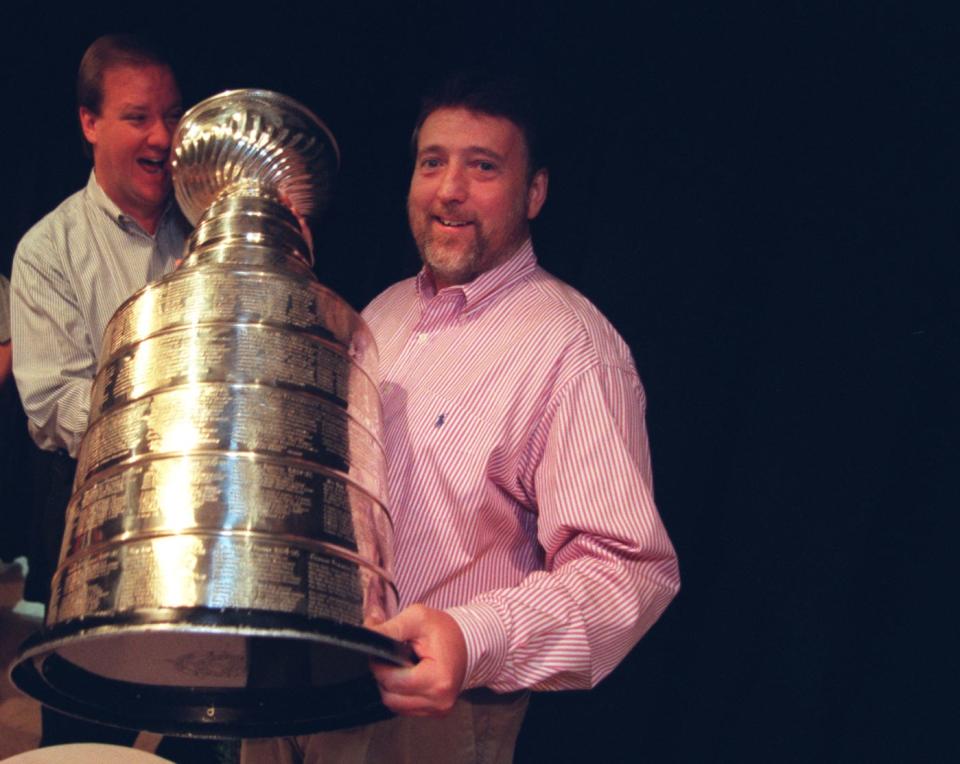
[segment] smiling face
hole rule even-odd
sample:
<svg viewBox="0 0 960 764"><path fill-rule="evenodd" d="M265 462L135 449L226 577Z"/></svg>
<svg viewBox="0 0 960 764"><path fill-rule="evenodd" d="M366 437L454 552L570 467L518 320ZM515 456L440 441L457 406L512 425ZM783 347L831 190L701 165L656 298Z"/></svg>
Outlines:
<svg viewBox="0 0 960 764"><path fill-rule="evenodd" d="M154 234L171 189L169 158L172 134L182 113L180 93L171 70L167 66L118 66L107 69L103 74L102 103L99 115L84 107L80 108L81 127L86 138L93 147L95 176L103 191L125 213L131 216L149 233Z"/></svg>
<svg viewBox="0 0 960 764"><path fill-rule="evenodd" d="M473 112L463 108L442 108L430 113L419 130L416 160L408 196L408 215L411 229L423 260L433 275L437 288L466 283L508 259L529 235L528 221L537 216L546 198L547 172L541 169L528 181L527 150L522 131L511 120Z"/></svg>

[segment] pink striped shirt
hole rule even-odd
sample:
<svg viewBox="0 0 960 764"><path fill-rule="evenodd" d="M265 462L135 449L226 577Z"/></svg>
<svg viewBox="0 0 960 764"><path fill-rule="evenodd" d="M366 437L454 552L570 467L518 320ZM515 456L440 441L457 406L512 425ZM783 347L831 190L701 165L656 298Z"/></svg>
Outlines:
<svg viewBox="0 0 960 764"><path fill-rule="evenodd" d="M644 420L645 396L627 346L598 310L580 294L539 267L529 240L509 261L470 282L435 292L425 271L386 290L363 311L379 347L391 511L395 525L396 574L402 605L418 602L449 612L465 635L468 654L465 688L487 686L495 690L584 688L594 685L612 670L663 611L680 587L676 556L653 501L649 453Z"/></svg>

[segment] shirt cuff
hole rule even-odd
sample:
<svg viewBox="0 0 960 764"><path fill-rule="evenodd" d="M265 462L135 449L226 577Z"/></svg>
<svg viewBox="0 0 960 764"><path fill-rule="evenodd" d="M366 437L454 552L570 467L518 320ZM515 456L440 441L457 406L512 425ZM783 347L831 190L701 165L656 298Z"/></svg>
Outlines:
<svg viewBox="0 0 960 764"><path fill-rule="evenodd" d="M458 624L465 640L467 652L467 662L463 690L491 685L500 673L506 661L508 646L508 637L498 612L492 605L482 602L476 602L465 605L444 609Z"/></svg>

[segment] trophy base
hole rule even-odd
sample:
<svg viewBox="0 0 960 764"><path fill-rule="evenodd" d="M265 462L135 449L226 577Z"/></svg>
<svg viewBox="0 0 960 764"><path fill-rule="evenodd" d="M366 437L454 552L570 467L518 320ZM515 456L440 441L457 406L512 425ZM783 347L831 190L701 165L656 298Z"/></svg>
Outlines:
<svg viewBox="0 0 960 764"><path fill-rule="evenodd" d="M410 665L415 659L408 647L367 629L331 621L319 621L263 611L181 608L142 612L107 618L86 618L37 633L25 641L9 674L17 688L59 712L108 725L185 737L220 738L248 738L296 735L348 727L390 717L367 666L370 658L397 665Z"/></svg>

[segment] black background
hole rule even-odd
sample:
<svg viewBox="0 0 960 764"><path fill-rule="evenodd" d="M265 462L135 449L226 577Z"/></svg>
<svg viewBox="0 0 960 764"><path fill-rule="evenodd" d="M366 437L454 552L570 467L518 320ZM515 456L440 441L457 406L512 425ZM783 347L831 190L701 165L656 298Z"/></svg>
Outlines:
<svg viewBox="0 0 960 764"><path fill-rule="evenodd" d="M658 505L680 555L684 584L679 597L621 667L593 692L538 695L519 744L519 762L957 761L955 562L957 373L955 289L958 272L958 15L946 3L633 3L630 11L602 3L492 2L296 4L76 8L69 16L42 7L7 15L1 52L3 81L1 270L8 274L15 242L31 224L85 182L89 166L80 153L73 94L75 71L84 48L102 32L134 31L152 34L173 49L186 104L229 87L266 87L294 96L322 117L338 138L343 159L335 200L317 232L319 279L359 308L384 287L418 268L404 217L409 135L422 84L452 67L499 59L540 80L554 149L549 200L534 230L540 263L590 296L630 343L646 386Z"/></svg>

